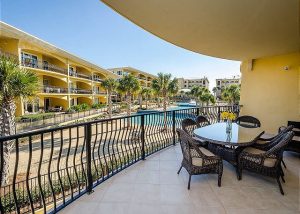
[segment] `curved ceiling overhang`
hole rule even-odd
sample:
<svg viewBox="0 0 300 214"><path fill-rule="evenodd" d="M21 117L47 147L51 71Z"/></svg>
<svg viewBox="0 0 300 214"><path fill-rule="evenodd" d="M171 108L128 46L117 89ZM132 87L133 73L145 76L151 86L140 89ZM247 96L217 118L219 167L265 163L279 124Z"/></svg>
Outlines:
<svg viewBox="0 0 300 214"><path fill-rule="evenodd" d="M239 60L254 59L269 56L295 52L299 51L300 44L299 27L300 16L299 15L300 5L299 0L147 0L143 1L139 0L101 0L107 5L120 14L147 31L177 46L202 54L226 59Z"/></svg>

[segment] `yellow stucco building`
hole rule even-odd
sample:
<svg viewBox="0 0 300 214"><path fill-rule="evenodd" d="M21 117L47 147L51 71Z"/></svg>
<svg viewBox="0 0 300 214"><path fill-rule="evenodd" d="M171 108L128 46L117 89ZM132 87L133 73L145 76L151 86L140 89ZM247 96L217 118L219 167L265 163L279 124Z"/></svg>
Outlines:
<svg viewBox="0 0 300 214"><path fill-rule="evenodd" d="M119 78L125 75L126 75L130 74L134 76L138 79L140 83L142 88L150 87L151 85L152 80L156 78L156 76L147 72L139 70L135 68L129 67L120 67L116 68L112 68L108 69L110 71L119 76Z"/></svg>
<svg viewBox="0 0 300 214"><path fill-rule="evenodd" d="M1 54L10 55L19 59L20 66L33 71L38 75L40 83L40 91L37 96L30 100L18 100L16 114L17 116L33 112L54 110L58 108L62 110L66 110L71 106L83 103L91 105L95 103L106 103L106 92L101 86L102 80L108 77L118 78L118 76L107 70L54 46L46 42L7 24L0 21L0 27L1 31L0 38L0 50Z"/></svg>

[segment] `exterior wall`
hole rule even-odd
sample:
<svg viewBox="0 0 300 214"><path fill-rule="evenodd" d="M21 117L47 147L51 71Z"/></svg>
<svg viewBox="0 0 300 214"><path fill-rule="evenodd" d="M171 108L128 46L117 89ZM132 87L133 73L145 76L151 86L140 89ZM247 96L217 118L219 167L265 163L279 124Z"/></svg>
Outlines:
<svg viewBox="0 0 300 214"><path fill-rule="evenodd" d="M216 79L216 85L217 89L216 93L216 97L220 98L221 96L222 88L225 88L231 85L236 85L241 84L241 80L242 79L238 78L233 77L235 78L230 78Z"/></svg>
<svg viewBox="0 0 300 214"><path fill-rule="evenodd" d="M241 81L241 99L240 104L243 105L241 112L241 115L251 115L256 117L261 121L263 129L267 132L276 133L279 126L286 125L288 120L300 121L300 86L299 88L300 80L300 53L289 54L253 60L252 69L251 68L251 63L244 61L241 65L242 78ZM289 66L286 71L285 66Z"/></svg>
<svg viewBox="0 0 300 214"><path fill-rule="evenodd" d="M69 60L67 56L61 55L52 50L48 51L43 45L39 45L19 39L14 39L0 36L0 54L4 54L13 55L20 59L21 66L27 69L34 71L37 75L39 79L40 91L35 98L36 102L33 104L41 110L46 107L44 105L46 99L50 99L50 109L60 105L66 111L71 105L70 99L75 97L75 106L77 103L86 103L91 105L96 102L106 103L107 98L105 92L101 87L101 80L105 79L109 74L105 73L100 69L96 69L88 68L89 65L81 64L79 62ZM20 116L28 113L26 106L22 99L16 99L16 116ZM21 52L36 56L37 58L36 66L31 67L27 61L26 65L25 60L21 58ZM75 93L69 86L72 84L77 88L83 90L90 90L83 93L79 92ZM67 69L71 65L76 72L76 76L71 76ZM44 60L48 62L48 68L45 68ZM99 87L99 90L93 90L95 86ZM117 76L111 74L112 78Z"/></svg>
<svg viewBox="0 0 300 214"><path fill-rule="evenodd" d="M150 87L152 81L155 77L154 75L141 71L138 70L130 67L122 67L120 68L112 68L107 70L109 70L120 77L121 78L122 76L130 74L136 77L137 77L140 82L142 87Z"/></svg>
<svg viewBox="0 0 300 214"><path fill-rule="evenodd" d="M192 89L193 86L199 86L207 88L209 88L209 82L207 78L205 76L204 78L194 79L190 79L178 78L179 88L180 89Z"/></svg>

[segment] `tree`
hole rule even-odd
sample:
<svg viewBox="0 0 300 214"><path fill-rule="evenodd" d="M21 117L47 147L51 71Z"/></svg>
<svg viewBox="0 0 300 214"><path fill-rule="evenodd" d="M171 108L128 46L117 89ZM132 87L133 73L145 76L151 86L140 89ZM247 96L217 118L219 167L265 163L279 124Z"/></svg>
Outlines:
<svg viewBox="0 0 300 214"><path fill-rule="evenodd" d="M174 79L170 81L169 85L168 90L169 95L173 97L174 96L178 93L179 89L178 80L179 79L175 78Z"/></svg>
<svg viewBox="0 0 300 214"><path fill-rule="evenodd" d="M196 100L196 105L201 104L202 106L202 100L200 99L203 94L205 94L210 93L208 89L204 87L198 86L193 86L192 90L191 88L191 93L192 97Z"/></svg>
<svg viewBox="0 0 300 214"><path fill-rule="evenodd" d="M148 109L148 99L149 101L151 94L152 96L152 90L149 88L143 88L141 91L142 100L143 98L146 102L146 109Z"/></svg>
<svg viewBox="0 0 300 214"><path fill-rule="evenodd" d="M106 89L108 97L108 110L109 118L113 117L112 116L112 101L111 96L112 98L112 94L116 89L118 84L116 80L112 78L107 78L109 79L105 79L102 83L101 86L105 89Z"/></svg>
<svg viewBox="0 0 300 214"><path fill-rule="evenodd" d="M206 103L206 106L210 105L208 104L210 103L214 104L215 102L215 97L208 91L209 92L205 92L201 94L200 98L201 102Z"/></svg>
<svg viewBox="0 0 300 214"><path fill-rule="evenodd" d="M222 99L223 99L228 102L228 103L234 105L232 104L237 104L239 102L240 98L240 86L238 85L231 85L227 87L223 90L222 95Z"/></svg>
<svg viewBox="0 0 300 214"><path fill-rule="evenodd" d="M217 91L218 91L218 87L213 87L212 91L213 91L214 96L216 97Z"/></svg>
<svg viewBox="0 0 300 214"><path fill-rule="evenodd" d="M160 99L161 93L159 84L158 79L153 79L152 82L151 86L154 96L155 94L155 99L157 103L157 106L159 109L160 105Z"/></svg>
<svg viewBox="0 0 300 214"><path fill-rule="evenodd" d="M140 89L140 84L137 78L130 74L129 75L123 76L119 81L119 83L117 87L118 92L125 95L127 107L127 116L130 116L131 114L131 109L132 99L133 95L137 93ZM130 127L130 118L128 118L128 127Z"/></svg>
<svg viewBox="0 0 300 214"><path fill-rule="evenodd" d="M18 61L13 58L5 56L0 56L0 103L1 107L0 112L0 117L1 121L0 128L0 136L7 136L12 135L16 133L15 116L16 105L15 101L16 99L29 97L35 95L39 88L38 79L37 75L31 71L20 67ZM9 168L10 154L14 146L14 141L7 141L3 143L3 169L1 181L3 185L7 184L9 181Z"/></svg>
<svg viewBox="0 0 300 214"><path fill-rule="evenodd" d="M166 114L167 106L167 102L168 98L175 90L178 86L178 82L175 77L172 81L171 76L172 78L171 74L168 74L158 73L158 78L152 81L152 86L153 90L157 93L157 95L162 97L163 99L163 111L165 112L164 117L164 128L166 129L167 116Z"/></svg>

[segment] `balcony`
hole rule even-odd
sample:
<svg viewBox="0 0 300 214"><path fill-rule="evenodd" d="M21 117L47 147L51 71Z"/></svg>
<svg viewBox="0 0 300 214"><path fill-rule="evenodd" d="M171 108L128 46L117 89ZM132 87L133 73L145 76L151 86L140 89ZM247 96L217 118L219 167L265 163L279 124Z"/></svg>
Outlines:
<svg viewBox="0 0 300 214"><path fill-rule="evenodd" d="M289 167L289 174L284 188L288 194L282 197L274 187L275 184L273 180L265 179L250 173L245 173L243 180L237 181L234 167L224 162L224 169L222 181L222 188L217 186L216 175L208 175L192 176L191 189L187 190L186 186L188 181L188 173L183 169L178 176L176 173L181 163L182 157L182 153L179 145L175 145L150 156L144 161L139 162L119 173L109 180L96 187L91 195L85 195L61 211L62 214L73 213L84 213L89 210L88 214L105 213L109 214L116 213L126 213L130 214L151 213L166 214L164 213L177 214L219 213L217 214L234 213L253 213L295 213L299 210L298 187L299 176L298 169L300 162L299 158L286 153L285 159L288 163Z"/></svg>
<svg viewBox="0 0 300 214"><path fill-rule="evenodd" d="M71 88L70 91L70 93L75 94L92 94L92 90L83 89L75 88Z"/></svg>
<svg viewBox="0 0 300 214"><path fill-rule="evenodd" d="M52 213L60 211L64 213L138 213L243 213L246 209L252 213L296 213L299 209L299 167L300 161L297 155L285 152L284 160L288 168L284 170L286 183L284 184L285 196L281 195L276 187L276 181L245 171L242 180L237 180L235 168L227 162L223 161L224 168L221 187L217 187L217 174L205 174L192 176L191 189L187 190L188 175L184 168L178 176L176 173L181 163L182 154L174 128L181 127L182 120L187 117L194 118L197 114L205 115L211 123L217 123L221 111L232 111L239 115L239 108L230 106L194 108L167 111L164 126L164 113L160 112L94 121L0 138L0 142L13 141L16 147L11 156L11 179L9 184L0 186L1 204L7 213L14 213L14 204L18 205L19 213L41 212Z"/></svg>
<svg viewBox="0 0 300 214"><path fill-rule="evenodd" d="M26 58L22 58L21 60L21 64L22 66L32 68L39 69L47 71L51 71L66 75L68 74L67 71L67 69L63 68L60 67L44 61L28 59Z"/></svg>
<svg viewBox="0 0 300 214"><path fill-rule="evenodd" d="M101 82L99 83L103 82L103 79L96 77L94 77L93 80L97 82Z"/></svg>
<svg viewBox="0 0 300 214"><path fill-rule="evenodd" d="M94 90L94 94L101 95L107 95L107 92L105 91Z"/></svg>
<svg viewBox="0 0 300 214"><path fill-rule="evenodd" d="M84 78L82 79L92 80L92 76L81 73L80 73L76 71L69 70L69 75L73 77Z"/></svg>
<svg viewBox="0 0 300 214"><path fill-rule="evenodd" d="M42 88L42 93L59 93L64 94L68 93L68 89L67 88L63 88L54 86L48 86L44 85Z"/></svg>

